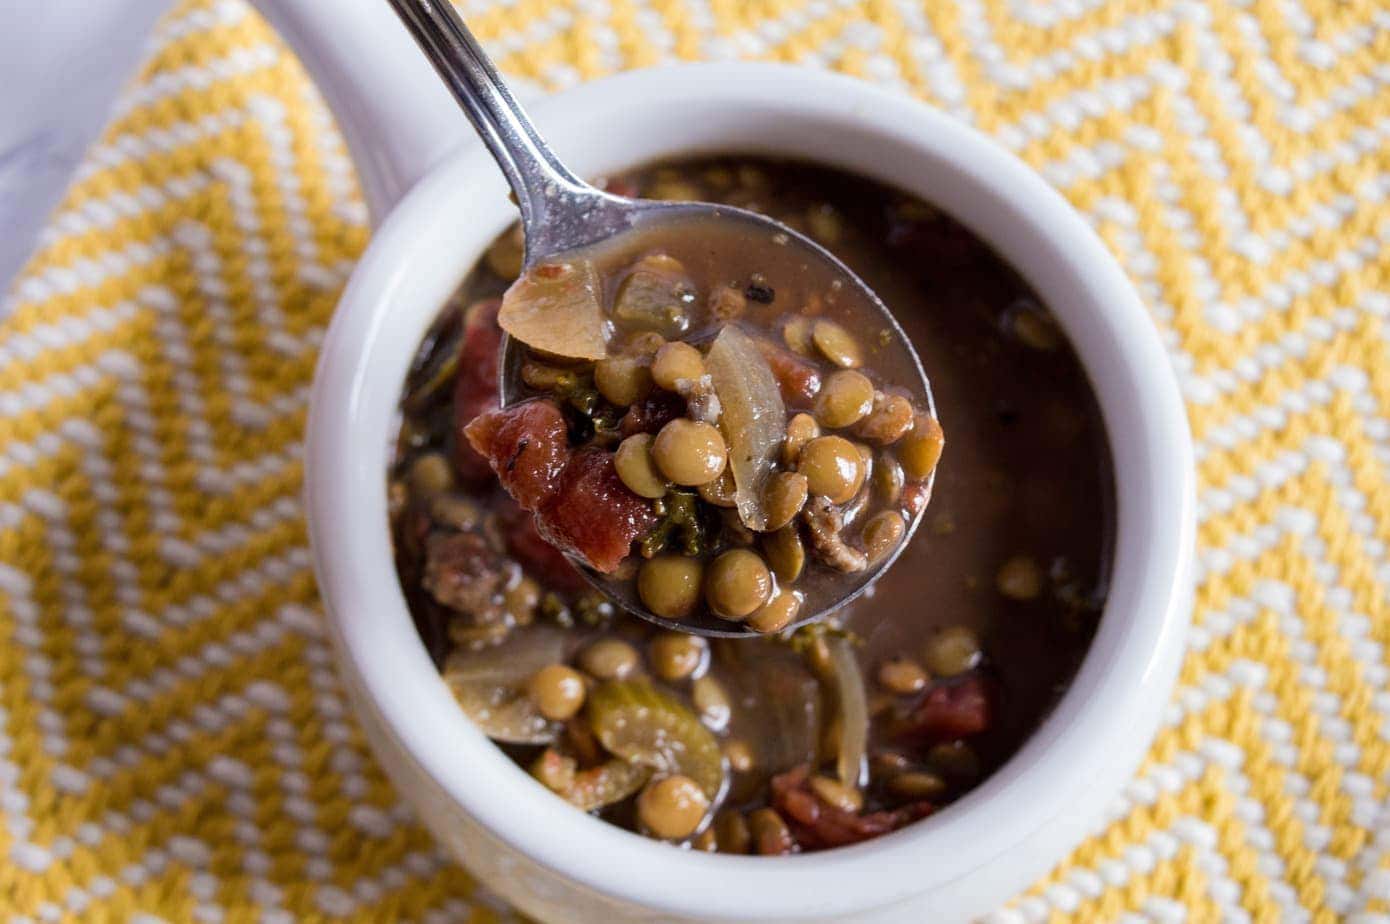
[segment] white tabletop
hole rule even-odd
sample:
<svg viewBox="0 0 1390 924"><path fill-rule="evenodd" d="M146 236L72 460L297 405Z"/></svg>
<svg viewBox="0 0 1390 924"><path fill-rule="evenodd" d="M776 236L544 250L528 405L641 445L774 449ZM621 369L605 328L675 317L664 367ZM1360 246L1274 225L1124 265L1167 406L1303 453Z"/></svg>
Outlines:
<svg viewBox="0 0 1390 924"><path fill-rule="evenodd" d="M0 294L28 258L37 232L62 195L72 171L104 123L110 104L137 67L150 26L171 0L0 0Z"/></svg>

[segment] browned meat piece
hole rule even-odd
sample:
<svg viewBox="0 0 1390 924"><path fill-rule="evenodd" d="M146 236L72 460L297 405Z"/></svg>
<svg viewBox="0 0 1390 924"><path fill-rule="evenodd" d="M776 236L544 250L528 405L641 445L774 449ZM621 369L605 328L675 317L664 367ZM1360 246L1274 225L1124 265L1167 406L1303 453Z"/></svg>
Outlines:
<svg viewBox="0 0 1390 924"><path fill-rule="evenodd" d="M435 532L427 538L425 548L426 560L422 584L435 600L446 607L469 616L479 625L500 623L507 615L501 596L508 580L502 562L481 537L473 533Z"/></svg>
<svg viewBox="0 0 1390 924"><path fill-rule="evenodd" d="M540 536L533 516L512 504L501 516L507 549L533 577L544 582L548 586L564 593L575 593L585 586L585 580L566 556Z"/></svg>
<svg viewBox="0 0 1390 924"><path fill-rule="evenodd" d="M855 573L865 570L868 563L867 554L848 545L841 536L844 521L843 512L827 499L821 496L813 496L807 503L802 516L808 527L812 548L818 558L830 567L845 573Z"/></svg>
<svg viewBox="0 0 1390 924"><path fill-rule="evenodd" d="M558 490L561 473L573 453L568 442L566 422L560 409L552 400L538 399L485 413L472 421L464 431L473 448L488 460L502 485L526 510L535 511Z"/></svg>
<svg viewBox="0 0 1390 924"><path fill-rule="evenodd" d="M806 849L830 848L861 842L890 832L929 815L936 808L931 802L919 801L894 810L865 813L856 813L826 803L809 786L810 769L805 765L772 778L771 785L773 805L788 822L799 844Z"/></svg>
<svg viewBox="0 0 1390 924"><path fill-rule="evenodd" d="M601 571L612 572L626 558L634 541L646 535L657 523L649 503L631 492L618 478L611 453L590 448L576 453L569 447L563 415L554 402L539 398L481 416L465 429L469 440L489 460L502 485L524 509L536 513L536 527L540 537L554 547Z"/></svg>
<svg viewBox="0 0 1390 924"><path fill-rule="evenodd" d="M453 399L454 426L458 437L455 441L454 466L460 479L467 484L478 485L485 483L491 474L487 461L463 437L463 429L478 416L498 407L498 366L502 331L496 322L501 300L490 299L475 304L469 308L465 319Z"/></svg>
<svg viewBox="0 0 1390 924"><path fill-rule="evenodd" d="M650 433L654 434L670 421L685 415L686 407L684 399L674 393L657 390L637 404L630 407L620 422L620 431L624 438L639 433Z"/></svg>
<svg viewBox="0 0 1390 924"><path fill-rule="evenodd" d="M820 374L816 366L791 352L761 338L752 338L755 344L766 360L778 384L784 402L790 408L806 409L811 406L821 386Z"/></svg>
<svg viewBox="0 0 1390 924"><path fill-rule="evenodd" d="M656 525L657 519L649 504L626 487L617 475L612 453L589 449L576 453L564 472L559 489L546 503L537 516L537 527L541 536L552 545L579 558L600 572L612 573L628 555L633 542L647 535Z"/></svg>
<svg viewBox="0 0 1390 924"><path fill-rule="evenodd" d="M964 738L986 731L992 723L996 696L993 684L977 671L968 674L956 681L936 685L929 690L895 730L893 737L898 740L922 743L933 743Z"/></svg>
<svg viewBox="0 0 1390 924"><path fill-rule="evenodd" d="M718 424L722 408L710 376L706 375L694 380L679 380L677 391L686 401L688 417L714 425Z"/></svg>

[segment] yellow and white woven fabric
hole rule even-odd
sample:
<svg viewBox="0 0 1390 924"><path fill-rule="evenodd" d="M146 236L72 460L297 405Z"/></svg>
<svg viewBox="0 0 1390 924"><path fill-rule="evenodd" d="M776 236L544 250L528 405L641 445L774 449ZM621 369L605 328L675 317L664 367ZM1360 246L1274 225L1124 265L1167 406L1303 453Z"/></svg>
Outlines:
<svg viewBox="0 0 1390 924"><path fill-rule="evenodd" d="M1200 475L1200 585L1190 652L1164 730L1103 831L996 918L1001 921L1390 921L1390 88L1390 6L1383 0L773 0L470 0L469 21L509 72L547 88L676 58L763 56L838 69L921 96L981 128L1034 165L1091 220L1138 284L1164 334L1189 399ZM477 921L508 917L450 863L393 795L347 711L322 633L299 504L304 407L317 347L338 291L368 235L351 170L328 116L296 62L243 0L188 0L160 24L150 56L6 301L0 326L0 913L14 921Z"/></svg>

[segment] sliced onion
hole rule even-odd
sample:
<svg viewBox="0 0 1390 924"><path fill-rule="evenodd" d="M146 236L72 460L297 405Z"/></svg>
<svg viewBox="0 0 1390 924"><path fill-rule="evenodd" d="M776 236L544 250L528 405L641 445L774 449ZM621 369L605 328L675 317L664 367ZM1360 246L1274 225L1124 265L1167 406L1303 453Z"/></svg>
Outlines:
<svg viewBox="0 0 1390 924"><path fill-rule="evenodd" d="M564 661L567 645L566 634L558 630L532 629L516 632L502 644L476 652L458 650L449 655L442 675L466 715L490 738L507 743L528 744L549 744L557 738L561 726L544 718L524 690L525 682L542 667Z"/></svg>
<svg viewBox="0 0 1390 924"><path fill-rule="evenodd" d="M841 732L836 763L838 777L844 785L858 787L862 780L868 741L869 719L864 678L851 642L843 637L827 637L835 678L835 693L841 721Z"/></svg>
<svg viewBox="0 0 1390 924"><path fill-rule="evenodd" d="M763 488L771 472L785 435L786 412L779 387L766 360L752 339L735 326L725 326L712 345L705 362L721 406L720 426L729 451L729 465L736 485L735 500L741 521L753 531L766 531L768 517L763 505Z"/></svg>
<svg viewBox="0 0 1390 924"><path fill-rule="evenodd" d="M606 320L601 302L601 284L593 264L585 260L541 264L526 272L513 283L504 295L497 321L507 333L533 348L559 357L594 360L607 356Z"/></svg>
<svg viewBox="0 0 1390 924"><path fill-rule="evenodd" d="M444 676L463 712L488 737L499 742L515 744L551 744L557 739L561 727L540 714L530 697L523 692L509 689L457 683L446 672Z"/></svg>

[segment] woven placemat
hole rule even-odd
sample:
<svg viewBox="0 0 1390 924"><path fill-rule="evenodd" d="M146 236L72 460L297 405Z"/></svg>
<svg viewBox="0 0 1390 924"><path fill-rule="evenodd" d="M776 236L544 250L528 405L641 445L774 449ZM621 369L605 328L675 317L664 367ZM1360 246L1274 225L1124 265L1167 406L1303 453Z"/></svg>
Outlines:
<svg viewBox="0 0 1390 924"><path fill-rule="evenodd" d="M1352 0L806 0L519 0L505 5L470 3L470 22L508 71L547 88L673 58L761 56L835 68L921 96L986 131L1038 168L1093 223L1136 281L1159 323L1189 400L1200 476L1200 581L1191 650L1162 733L1104 829L998 920L1390 921L1390 668L1390 347L1390 6ZM507 916L433 845L378 772L346 706L322 632L300 507L302 429L315 354L338 291L368 235L350 167L328 116L297 63L242 0L191 0L163 20L140 78L127 92L7 302L0 343L0 908L12 920L486 920Z"/></svg>

